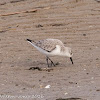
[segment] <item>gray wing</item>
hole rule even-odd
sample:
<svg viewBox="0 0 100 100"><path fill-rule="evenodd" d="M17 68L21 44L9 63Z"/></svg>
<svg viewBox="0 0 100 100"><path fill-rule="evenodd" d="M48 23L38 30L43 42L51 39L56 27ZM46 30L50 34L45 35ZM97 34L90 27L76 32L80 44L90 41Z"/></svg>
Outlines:
<svg viewBox="0 0 100 100"><path fill-rule="evenodd" d="M63 43L62 42L58 40L58 41L54 39L44 39L46 40L34 41L34 43L35 45L43 49L44 50L48 51L46 52L52 52L55 48L56 50L56 45L63 45Z"/></svg>

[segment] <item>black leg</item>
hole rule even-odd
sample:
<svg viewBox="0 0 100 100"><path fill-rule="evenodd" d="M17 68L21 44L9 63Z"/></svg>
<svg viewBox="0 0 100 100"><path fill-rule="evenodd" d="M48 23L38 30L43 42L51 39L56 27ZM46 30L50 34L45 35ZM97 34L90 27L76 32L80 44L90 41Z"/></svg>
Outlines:
<svg viewBox="0 0 100 100"><path fill-rule="evenodd" d="M48 67L49 67L49 63L48 60L52 61L51 62L51 67L52 65L55 66L54 62L47 56L46 55L46 59Z"/></svg>
<svg viewBox="0 0 100 100"><path fill-rule="evenodd" d="M51 67L52 65L55 66L54 62L48 57L48 58L51 62Z"/></svg>
<svg viewBox="0 0 100 100"><path fill-rule="evenodd" d="M46 59L48 67L49 67L48 58L47 56Z"/></svg>

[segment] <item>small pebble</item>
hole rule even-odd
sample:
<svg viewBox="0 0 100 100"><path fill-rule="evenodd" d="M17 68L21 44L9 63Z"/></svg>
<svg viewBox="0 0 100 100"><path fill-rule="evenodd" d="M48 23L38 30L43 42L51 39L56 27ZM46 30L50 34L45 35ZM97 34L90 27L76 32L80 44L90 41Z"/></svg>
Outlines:
<svg viewBox="0 0 100 100"><path fill-rule="evenodd" d="M27 89L25 88L21 89L23 90Z"/></svg>
<svg viewBox="0 0 100 100"><path fill-rule="evenodd" d="M68 92L64 93L66 95L69 93L66 93Z"/></svg>
<svg viewBox="0 0 100 100"><path fill-rule="evenodd" d="M79 88L82 86L77 86Z"/></svg>
<svg viewBox="0 0 100 100"><path fill-rule="evenodd" d="M40 88L43 88L43 85L40 85Z"/></svg>
<svg viewBox="0 0 100 100"><path fill-rule="evenodd" d="M83 36L86 36L86 34L83 34Z"/></svg>
<svg viewBox="0 0 100 100"><path fill-rule="evenodd" d="M90 73L85 73L88 75Z"/></svg>
<svg viewBox="0 0 100 100"><path fill-rule="evenodd" d="M96 58L96 60L99 60L99 58Z"/></svg>
<svg viewBox="0 0 100 100"><path fill-rule="evenodd" d="M98 89L95 91L100 91L100 89Z"/></svg>
<svg viewBox="0 0 100 100"><path fill-rule="evenodd" d="M94 79L94 77L91 77L91 79Z"/></svg>
<svg viewBox="0 0 100 100"><path fill-rule="evenodd" d="M37 28L42 27L44 26L42 25L40 25L40 24L36 26Z"/></svg>
<svg viewBox="0 0 100 100"><path fill-rule="evenodd" d="M15 86L18 86L18 84L15 84Z"/></svg>
<svg viewBox="0 0 100 100"><path fill-rule="evenodd" d="M52 86L48 85L46 86L44 87L46 88L50 88Z"/></svg>
<svg viewBox="0 0 100 100"><path fill-rule="evenodd" d="M94 26L89 26L91 28Z"/></svg>
<svg viewBox="0 0 100 100"><path fill-rule="evenodd" d="M100 0L94 0L97 1L99 4L100 2Z"/></svg>

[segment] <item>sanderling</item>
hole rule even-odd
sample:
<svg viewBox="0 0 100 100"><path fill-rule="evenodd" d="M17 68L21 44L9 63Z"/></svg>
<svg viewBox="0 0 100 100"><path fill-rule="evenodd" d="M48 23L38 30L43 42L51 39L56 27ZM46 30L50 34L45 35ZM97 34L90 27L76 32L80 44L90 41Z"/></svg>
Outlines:
<svg viewBox="0 0 100 100"><path fill-rule="evenodd" d="M52 61L51 62L51 67L52 65L55 66L55 65L51 59L50 60L49 56L57 56L55 55L59 56L63 56L67 57L65 56L70 57L70 59L73 65L72 54L73 56L71 49L72 48L66 47L64 45L60 40L56 39L47 39L36 41L32 41L34 40L27 39L27 41L37 49L37 50L46 55L46 59L48 67L49 67L49 63L48 60Z"/></svg>

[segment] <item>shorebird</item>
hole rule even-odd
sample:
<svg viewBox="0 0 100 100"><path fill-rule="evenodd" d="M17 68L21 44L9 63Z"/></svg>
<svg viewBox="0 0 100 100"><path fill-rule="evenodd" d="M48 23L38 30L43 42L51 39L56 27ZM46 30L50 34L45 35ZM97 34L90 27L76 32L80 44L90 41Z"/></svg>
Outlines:
<svg viewBox="0 0 100 100"><path fill-rule="evenodd" d="M70 59L73 65L72 54L73 56L73 54L71 50L71 48L63 46L65 45L59 40L57 39L47 39L36 41L32 41L34 40L27 39L27 41L39 51L44 54L46 55L46 59L48 67L50 66L48 61L49 59L51 63L51 67L52 65L55 66L54 62L48 57L51 56L61 56L70 57Z"/></svg>

